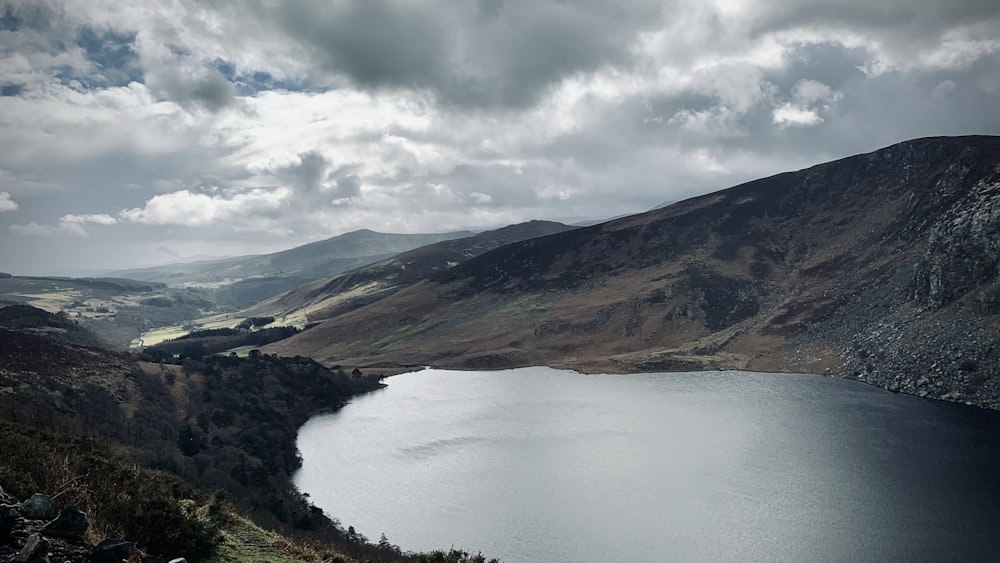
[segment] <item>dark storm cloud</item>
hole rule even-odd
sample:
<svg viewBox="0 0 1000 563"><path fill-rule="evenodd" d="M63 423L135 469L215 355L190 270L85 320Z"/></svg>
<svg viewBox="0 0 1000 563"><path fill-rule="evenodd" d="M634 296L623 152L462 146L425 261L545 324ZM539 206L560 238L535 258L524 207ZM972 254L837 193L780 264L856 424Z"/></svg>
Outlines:
<svg viewBox="0 0 1000 563"><path fill-rule="evenodd" d="M630 46L639 31L658 22L659 4L648 2L603 3L595 1L571 3L550 1L526 2L481 1L475 4L439 2L417 4L387 0L372 0L364 2L284 3L262 13L277 20L291 39L301 41L328 71L345 76L360 87L377 90L398 88L426 90L446 104L479 107L520 107L534 103L548 89L571 75L630 60Z"/></svg>
<svg viewBox="0 0 1000 563"><path fill-rule="evenodd" d="M360 194L362 183L361 179L358 175L350 174L339 178L335 182L336 189L334 194L335 198L346 198L355 197Z"/></svg>
<svg viewBox="0 0 1000 563"><path fill-rule="evenodd" d="M346 73L357 83L364 87L401 86L405 87L420 86L439 79L445 71L447 48L447 33L429 10L415 4L399 4L373 0L373 1L318 5L305 2L287 3L282 5L279 13L280 21L292 35L305 40L321 58L319 62L331 69Z"/></svg>
<svg viewBox="0 0 1000 563"><path fill-rule="evenodd" d="M312 150L298 155L299 162L277 170L275 174L279 181L288 184L294 191L293 202L299 207L306 209L315 209L319 207L327 207L335 200L355 197L360 194L362 181L357 172L357 166L348 165L335 168L332 161L316 150Z"/></svg>
<svg viewBox="0 0 1000 563"><path fill-rule="evenodd" d="M314 193L320 190L326 178L329 161L318 152L310 151L299 155L299 163L291 165L278 172L279 178L287 179L296 188L302 193Z"/></svg>
<svg viewBox="0 0 1000 563"><path fill-rule="evenodd" d="M147 82L149 86L166 98L186 108L199 108L215 113L233 105L236 100L233 85L222 74L215 71L206 71L203 75L192 77L173 69L163 69L154 76L151 76Z"/></svg>

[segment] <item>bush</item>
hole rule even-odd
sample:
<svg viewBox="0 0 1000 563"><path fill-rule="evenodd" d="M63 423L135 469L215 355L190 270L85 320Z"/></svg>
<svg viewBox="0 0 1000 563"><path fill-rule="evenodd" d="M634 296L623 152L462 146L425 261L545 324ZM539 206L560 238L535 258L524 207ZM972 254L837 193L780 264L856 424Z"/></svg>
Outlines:
<svg viewBox="0 0 1000 563"><path fill-rule="evenodd" d="M219 541L219 524L211 517L213 500L202 495L177 478L158 471L145 469L109 453L91 441L52 434L7 422L0 422L0 449L4 454L0 462L0 482L8 493L18 498L26 498L35 492L44 492L57 499L61 506L74 505L85 511L91 522L89 539L93 542L109 537L122 537L134 542L150 556L171 557L178 553L195 560L210 555ZM203 505L207 506L202 515L197 508Z"/></svg>

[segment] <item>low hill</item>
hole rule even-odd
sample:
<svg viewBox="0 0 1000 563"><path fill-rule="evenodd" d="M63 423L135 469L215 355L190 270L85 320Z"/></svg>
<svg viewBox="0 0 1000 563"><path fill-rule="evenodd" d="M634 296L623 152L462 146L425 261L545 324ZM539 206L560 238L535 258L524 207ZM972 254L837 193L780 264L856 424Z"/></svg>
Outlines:
<svg viewBox="0 0 1000 563"><path fill-rule="evenodd" d="M244 314L253 315L294 316L302 313L312 322L328 318L382 299L417 282L442 272L473 257L508 244L564 231L574 228L557 222L541 221L530 221L476 234L471 236L430 244L345 273L327 277L297 288L248 309Z"/></svg>
<svg viewBox="0 0 1000 563"><path fill-rule="evenodd" d="M5 306L0 302L0 327L20 332L46 336L65 343L95 346L102 346L107 345L96 334L71 319L64 313L55 314L29 305L19 304L10 304Z"/></svg>
<svg viewBox="0 0 1000 563"><path fill-rule="evenodd" d="M297 336L268 346L266 351L359 365L430 365L471 368L492 368L541 364L614 372L735 368L835 374L910 393L1000 408L1000 137L971 136L912 140L870 153L762 179L630 217L509 245L479 256L367 306L336 315Z"/></svg>

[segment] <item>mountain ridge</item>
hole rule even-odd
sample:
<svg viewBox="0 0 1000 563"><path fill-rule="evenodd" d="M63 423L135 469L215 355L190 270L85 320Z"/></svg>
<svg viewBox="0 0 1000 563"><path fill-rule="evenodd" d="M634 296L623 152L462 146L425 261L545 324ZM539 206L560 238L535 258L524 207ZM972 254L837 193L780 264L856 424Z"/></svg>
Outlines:
<svg viewBox="0 0 1000 563"><path fill-rule="evenodd" d="M428 244L471 235L470 231L458 231L446 233L414 234L382 233L368 229L361 229L276 252L189 262L184 262L116 271L112 275L143 281L158 281L166 283L206 282L232 278L242 279L253 276L287 274L298 272L323 271L332 267L332 271L345 271L379 259Z"/></svg>
<svg viewBox="0 0 1000 563"><path fill-rule="evenodd" d="M1000 288L996 232L1000 232L1000 137L969 136L916 139L867 153L753 181L642 214L514 244L485 253L377 303L325 320L313 329L267 348L272 351L360 365L427 365L480 368L543 364L613 372L731 368L828 373L850 377L891 389L996 407L1000 402L997 316ZM942 341L961 358L955 362L940 351Z"/></svg>
<svg viewBox="0 0 1000 563"><path fill-rule="evenodd" d="M260 315L292 316L298 313L306 314L312 323L372 303L425 278L436 274L490 250L507 244L576 228L555 222L534 220L474 234L470 236L442 241L416 248L350 271L325 277L269 299L245 311L248 316Z"/></svg>

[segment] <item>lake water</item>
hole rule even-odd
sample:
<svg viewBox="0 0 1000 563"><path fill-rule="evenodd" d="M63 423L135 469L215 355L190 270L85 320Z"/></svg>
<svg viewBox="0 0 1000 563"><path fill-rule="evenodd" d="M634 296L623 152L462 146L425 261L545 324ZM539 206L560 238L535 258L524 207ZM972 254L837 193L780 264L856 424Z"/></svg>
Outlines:
<svg viewBox="0 0 1000 563"><path fill-rule="evenodd" d="M424 371L388 378L389 388L358 398L337 413L316 417L302 428L297 441L305 463L294 481L323 511L376 541L382 533L404 550L466 548L507 562L700 561L1000 561L1000 412L894 394L853 382L820 376L724 372L593 376L541 367L491 372Z"/></svg>

